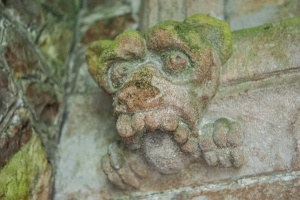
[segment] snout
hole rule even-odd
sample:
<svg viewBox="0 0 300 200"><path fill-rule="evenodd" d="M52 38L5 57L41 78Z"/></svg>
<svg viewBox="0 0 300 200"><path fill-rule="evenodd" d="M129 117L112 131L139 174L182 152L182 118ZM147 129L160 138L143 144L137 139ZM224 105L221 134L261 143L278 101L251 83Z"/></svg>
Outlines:
<svg viewBox="0 0 300 200"><path fill-rule="evenodd" d="M127 108L127 112L132 113L139 111L144 111L148 109L156 107L159 105L160 101L159 94L160 96L160 90L156 87L151 84L154 75L154 71L147 66L143 66L135 72L133 74L129 81L122 87L117 95L118 106L119 105L125 106Z"/></svg>

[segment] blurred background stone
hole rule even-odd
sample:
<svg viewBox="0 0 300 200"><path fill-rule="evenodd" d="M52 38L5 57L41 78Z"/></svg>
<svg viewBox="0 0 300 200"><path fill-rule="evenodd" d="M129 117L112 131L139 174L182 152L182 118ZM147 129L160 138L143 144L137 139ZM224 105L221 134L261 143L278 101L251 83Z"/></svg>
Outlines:
<svg viewBox="0 0 300 200"><path fill-rule="evenodd" d="M225 0L186 0L149 0L73 0L27 0L0 0L0 154L0 199L109 199L113 196L130 198L127 194L117 190L108 182L100 167L100 158L107 152L107 145L116 138L114 122L111 109L111 99L97 85L90 76L87 70L85 58L85 50L88 43L100 39L112 39L125 30L137 29L143 32L153 25L164 19L182 20L192 14L201 13L225 20L230 24L232 30L242 29L297 16L300 12L300 0L270 0L266 1L250 0L237 1ZM258 199L294 198L299 186L297 181L299 176L296 172L277 178L272 172L268 178L269 182L257 175L253 184L248 186L242 184L234 185L228 182L216 192L201 188L193 193L191 188L176 190L165 198L190 198L217 199L232 198L251 199L250 191L256 194ZM299 170L298 157L291 155L276 165L268 163L278 173L285 169ZM220 106L224 109L235 104L233 95L224 105L217 100L211 108L211 114ZM297 93L297 87L284 86L278 90L281 95L288 89L292 95ZM298 119L292 126L296 136L298 132ZM153 197L141 192L139 197L145 199ZM21 110L25 111L27 117L19 117ZM262 196L261 190L269 192L270 196ZM285 147L289 150L295 149L297 144ZM17 183L16 174L24 174ZM213 177L213 173L207 172L206 177ZM292 137L286 137L284 141L292 141ZM252 175L262 171L253 169ZM293 160L293 167L286 163ZM256 97L257 93L251 93L252 97ZM203 184L200 179L196 184ZM8 187L1 186L8 183Z"/></svg>

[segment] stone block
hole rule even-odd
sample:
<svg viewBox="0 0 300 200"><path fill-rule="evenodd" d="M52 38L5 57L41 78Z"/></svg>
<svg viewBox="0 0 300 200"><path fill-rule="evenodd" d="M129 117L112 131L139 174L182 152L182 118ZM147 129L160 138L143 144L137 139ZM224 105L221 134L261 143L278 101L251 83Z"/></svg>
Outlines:
<svg viewBox="0 0 300 200"><path fill-rule="evenodd" d="M246 28L253 27L287 18L295 17L299 15L300 3L298 0L283 0L279 1L275 0L259 1L248 0L242 1L237 1L229 0L225 5L225 9L226 19L229 23L232 30L242 29Z"/></svg>

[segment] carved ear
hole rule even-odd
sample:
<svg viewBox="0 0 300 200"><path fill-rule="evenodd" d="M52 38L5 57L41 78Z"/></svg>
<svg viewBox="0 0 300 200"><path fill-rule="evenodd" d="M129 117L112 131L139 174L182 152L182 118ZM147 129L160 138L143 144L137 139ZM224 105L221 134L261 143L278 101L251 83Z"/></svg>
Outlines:
<svg viewBox="0 0 300 200"><path fill-rule="evenodd" d="M105 75L108 66L104 64L100 61L100 57L103 52L105 49L109 49L114 43L114 41L110 40L102 40L100 41L96 41L91 43L88 48L86 53L86 57L89 71L94 80L107 92L109 93L109 86L106 80Z"/></svg>
<svg viewBox="0 0 300 200"><path fill-rule="evenodd" d="M146 53L146 47L145 42L143 36L139 32L135 31L128 31L121 34L114 39L116 40L104 40L96 41L90 44L87 50L86 56L88 65L88 68L90 73L94 79L106 92L114 94L115 90L110 83L108 75L108 70L111 65L116 62L121 62L130 61L135 59L139 59L144 57Z"/></svg>
<svg viewBox="0 0 300 200"><path fill-rule="evenodd" d="M226 22L222 21L206 15L198 14L190 17L186 18L184 22L189 24L198 29L202 35L206 37L208 41L213 47L214 49L218 54L220 58L221 63L224 64L230 56L232 52L232 41L231 32L229 26Z"/></svg>

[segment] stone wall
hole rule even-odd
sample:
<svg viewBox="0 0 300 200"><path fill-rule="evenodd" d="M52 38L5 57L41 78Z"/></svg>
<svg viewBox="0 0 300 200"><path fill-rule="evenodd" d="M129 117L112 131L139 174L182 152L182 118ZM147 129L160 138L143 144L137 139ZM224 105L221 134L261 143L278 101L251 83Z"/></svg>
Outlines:
<svg viewBox="0 0 300 200"><path fill-rule="evenodd" d="M179 20L179 21L184 19L188 16L199 13L207 14L209 15L225 21L230 24L231 29L235 30L258 26L263 24L277 21L283 19L299 16L299 1L295 0L268 0L264 1L260 0L244 0L240 1L228 0L185 0L163 1L159 0L149 1L142 1L140 14L141 18L139 29L143 31L162 20L168 19Z"/></svg>
<svg viewBox="0 0 300 200"><path fill-rule="evenodd" d="M181 20L190 15L197 13L208 14L228 22L232 30L242 29L297 16L300 12L300 2L296 0L269 0L265 1L245 0L241 1L223 0L171 0L122 0L118 1L100 0L53 1L43 0L17 1L1 1L0 3L0 156L0 199L109 199L113 196L126 199L278 199L296 199L299 194L299 165L293 151L298 145L293 143L295 137L287 134L282 138L280 130L292 129L285 133L299 132L299 114L292 111L299 109L299 86L295 83L272 89L269 96L264 96L267 89L248 91L236 96L224 96L222 92L217 97L208 111L209 115L217 115L221 110L231 116L236 114L237 102L244 102L239 106L244 108L239 116L241 120L249 122L246 128L251 129L250 125L256 124L264 127L248 137L248 149L254 148L257 144L256 160L249 158L249 166L260 166L253 169L248 168L248 175L220 182L175 188L171 190L138 192L129 193L116 189L108 181L101 169L100 159L107 151L108 144L117 138L110 97L96 85L88 73L85 58L86 44L99 39L112 39L125 30L136 29L143 31L162 20L168 19ZM266 120L286 109L295 114L289 122L289 115L285 115L278 119L284 126ZM270 155L262 153L264 149L274 148L274 153ZM234 87L223 87L224 94L229 90L235 92ZM296 44L295 50L290 52L292 56L300 49ZM264 146L258 146L258 141L265 141ZM259 106L254 110L250 109L259 102ZM275 131L269 139L269 131ZM286 142L287 146L277 146ZM208 172L205 176L214 176ZM223 77L225 83L228 77Z"/></svg>

